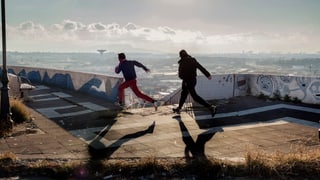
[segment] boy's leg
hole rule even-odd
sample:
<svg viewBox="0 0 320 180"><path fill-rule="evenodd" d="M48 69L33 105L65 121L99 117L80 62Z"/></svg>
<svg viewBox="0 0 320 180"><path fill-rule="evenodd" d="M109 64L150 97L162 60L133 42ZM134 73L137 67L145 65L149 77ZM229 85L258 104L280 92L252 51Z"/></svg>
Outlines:
<svg viewBox="0 0 320 180"><path fill-rule="evenodd" d="M135 79L134 84L133 82L130 86L133 91L136 95L136 96L145 100L149 102L153 103L155 110L157 111L158 106L158 102L152 98L142 93L138 88L136 84L136 80Z"/></svg>
<svg viewBox="0 0 320 180"><path fill-rule="evenodd" d="M190 88L189 90L190 94L195 101L204 106L208 108L210 108L211 105L201 97L197 94L194 88Z"/></svg>
<svg viewBox="0 0 320 180"><path fill-rule="evenodd" d="M130 85L130 81L127 81L123 82L123 83L119 85L118 90L118 101L120 105L123 105L124 101L124 89L128 88Z"/></svg>
<svg viewBox="0 0 320 180"><path fill-rule="evenodd" d="M216 106L212 105L211 106L208 102L198 95L195 89L196 83L196 81L193 82L189 84L188 85L188 89L190 93L190 94L195 101L202 105L206 107L210 110L212 117L214 117L216 113Z"/></svg>
<svg viewBox="0 0 320 180"><path fill-rule="evenodd" d="M182 90L179 102L179 107L177 108L181 109L182 108L184 103L185 103L186 98L188 97L189 91L187 87L187 83L186 82L182 82Z"/></svg>
<svg viewBox="0 0 320 180"><path fill-rule="evenodd" d="M182 83L182 90L179 101L179 106L177 108L173 108L173 112L178 113L180 113L181 110L189 93L187 86L187 84L184 80Z"/></svg>
<svg viewBox="0 0 320 180"><path fill-rule="evenodd" d="M132 80L131 84L130 82L130 87L136 95L136 96L145 100L152 103L156 102L153 100L155 99L153 99L150 97L142 93L138 88L136 84L136 80Z"/></svg>
<svg viewBox="0 0 320 180"><path fill-rule="evenodd" d="M193 99L193 100L206 107L209 108L211 107L211 105L201 97L198 95L195 89L196 83L197 82L195 78L194 80L193 80L189 82L188 81L187 88L190 94Z"/></svg>

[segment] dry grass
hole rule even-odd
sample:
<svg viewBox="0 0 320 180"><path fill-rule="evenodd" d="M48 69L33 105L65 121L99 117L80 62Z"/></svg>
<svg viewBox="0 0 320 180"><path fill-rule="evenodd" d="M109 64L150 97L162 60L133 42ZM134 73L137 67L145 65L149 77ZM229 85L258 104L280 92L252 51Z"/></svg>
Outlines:
<svg viewBox="0 0 320 180"><path fill-rule="evenodd" d="M246 161L246 169L250 176L251 175L264 177L267 176L275 176L279 178L290 177L306 177L315 178L320 176L320 149L308 150L303 148L299 148L292 152L287 154L279 152L273 155L262 152L251 152L247 154Z"/></svg>
<svg viewBox="0 0 320 180"><path fill-rule="evenodd" d="M11 119L16 123L21 123L26 121L30 119L30 112L29 114L28 110L22 100L16 99L10 99L10 109L12 114Z"/></svg>
<svg viewBox="0 0 320 180"><path fill-rule="evenodd" d="M200 159L170 158L163 158L149 157L141 159L137 158L125 159L117 159L91 160L87 162L60 160L45 160L23 161L17 159L14 154L10 153L0 154L0 177L21 176L41 176L59 178L65 179L69 178L84 179L100 179L104 177L112 177L115 179L169 179L175 178L180 179L197 179L220 178L227 178L231 179L237 177L275 179L317 179L320 175L320 150L309 150L299 149L294 152L287 154L282 153L270 154L261 151L257 152L248 152L246 156L246 161L241 163L230 162L214 159L208 159L204 158Z"/></svg>
<svg viewBox="0 0 320 180"><path fill-rule="evenodd" d="M23 102L22 100L10 98L10 111L11 113L10 120L1 120L0 125L0 137L3 137L11 133L13 126L14 122L15 124L19 124L27 121L31 119L30 114L26 106Z"/></svg>

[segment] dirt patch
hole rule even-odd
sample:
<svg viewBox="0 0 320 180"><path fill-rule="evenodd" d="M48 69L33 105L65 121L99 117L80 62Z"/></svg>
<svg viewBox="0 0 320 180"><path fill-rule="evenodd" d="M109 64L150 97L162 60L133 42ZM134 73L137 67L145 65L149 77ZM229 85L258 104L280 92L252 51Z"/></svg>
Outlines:
<svg viewBox="0 0 320 180"><path fill-rule="evenodd" d="M15 137L24 135L33 134L43 134L44 132L40 130L36 124L34 123L33 119L30 120L19 124L15 124L13 127L12 132L7 136L10 137Z"/></svg>

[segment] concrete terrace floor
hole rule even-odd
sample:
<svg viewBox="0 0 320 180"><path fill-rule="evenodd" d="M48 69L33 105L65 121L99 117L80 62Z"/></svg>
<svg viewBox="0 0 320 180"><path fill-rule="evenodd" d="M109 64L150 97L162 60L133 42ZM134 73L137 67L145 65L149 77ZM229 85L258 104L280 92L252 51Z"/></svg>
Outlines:
<svg viewBox="0 0 320 180"><path fill-rule="evenodd" d="M297 104L280 101L264 100L249 96L212 101L219 106L216 116L212 119L206 110L193 104L193 108L187 108L179 115L172 113L173 105L159 107L157 111L152 108L129 109L121 112L118 107L100 99L74 92L45 86L38 86L30 94L32 101L26 103L32 113L34 126L30 128L20 128L19 132L15 132L9 137L0 139L0 152L13 152L19 159L75 159L86 160L96 158L135 158L152 157L167 158L204 156L208 158L213 158L242 161L248 151L262 151L268 153L287 152L294 151L300 148L311 149L320 149L319 135L320 105ZM107 112L118 112L117 117L105 118Z"/></svg>

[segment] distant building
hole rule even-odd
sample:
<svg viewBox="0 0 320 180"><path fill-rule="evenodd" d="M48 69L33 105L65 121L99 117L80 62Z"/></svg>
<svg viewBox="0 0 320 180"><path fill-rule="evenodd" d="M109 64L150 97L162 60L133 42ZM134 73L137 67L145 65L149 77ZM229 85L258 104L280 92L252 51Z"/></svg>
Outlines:
<svg viewBox="0 0 320 180"><path fill-rule="evenodd" d="M100 50L97 50L102 56L103 54L106 50L102 49L98 49Z"/></svg>

